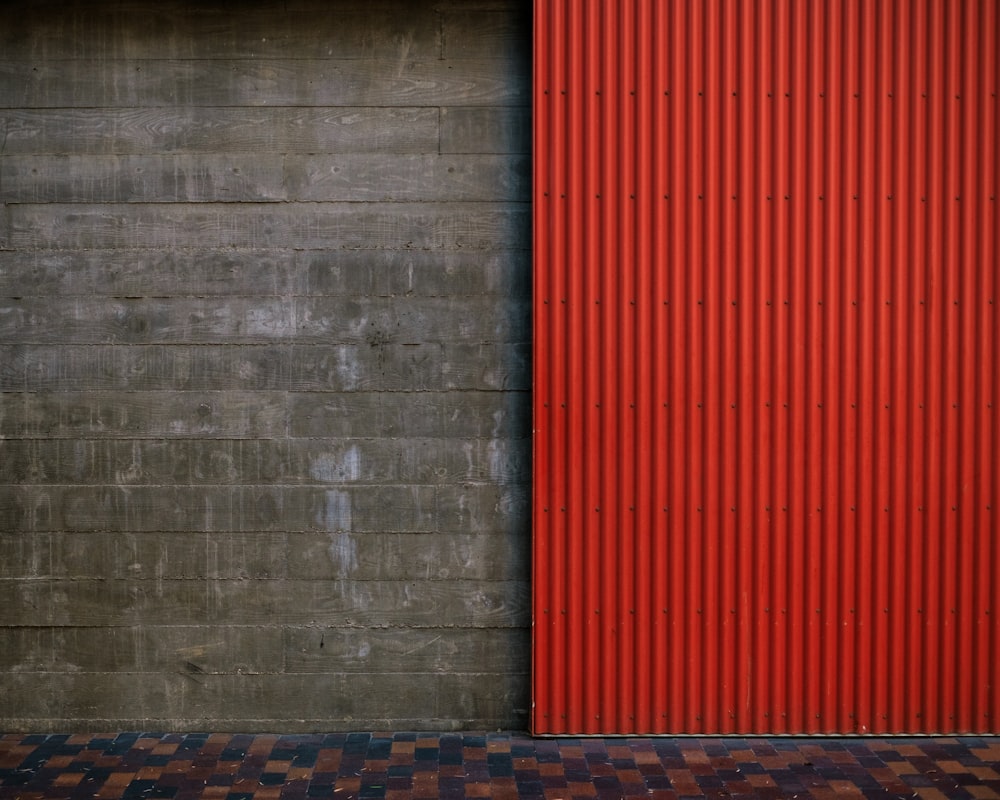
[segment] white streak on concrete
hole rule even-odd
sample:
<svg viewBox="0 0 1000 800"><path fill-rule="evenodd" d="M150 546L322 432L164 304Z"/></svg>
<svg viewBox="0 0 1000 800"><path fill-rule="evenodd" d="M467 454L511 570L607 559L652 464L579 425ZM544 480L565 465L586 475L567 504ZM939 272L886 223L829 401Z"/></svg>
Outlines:
<svg viewBox="0 0 1000 800"><path fill-rule="evenodd" d="M339 483L358 480L360 476L360 454L357 445L353 445L341 453L326 452L312 458L310 462L310 475L315 480L332 483Z"/></svg>
<svg viewBox="0 0 1000 800"><path fill-rule="evenodd" d="M503 482L505 475L505 466L504 459L505 453L503 442L497 439L492 439L489 441L487 454L488 458L488 467L491 480L498 482Z"/></svg>
<svg viewBox="0 0 1000 800"><path fill-rule="evenodd" d="M338 490L328 490L325 494L325 499L318 524L328 531L332 532L339 531L350 531L352 527L351 495L347 492Z"/></svg>

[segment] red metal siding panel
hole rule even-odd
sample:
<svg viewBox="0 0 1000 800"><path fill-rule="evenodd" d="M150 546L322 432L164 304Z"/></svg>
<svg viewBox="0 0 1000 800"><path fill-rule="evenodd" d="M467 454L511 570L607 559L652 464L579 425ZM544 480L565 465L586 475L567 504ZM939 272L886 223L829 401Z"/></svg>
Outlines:
<svg viewBox="0 0 1000 800"><path fill-rule="evenodd" d="M535 0L535 416L533 729L537 733L789 733L1000 732L1000 450L997 294L997 1L924 0L759 0Z"/></svg>

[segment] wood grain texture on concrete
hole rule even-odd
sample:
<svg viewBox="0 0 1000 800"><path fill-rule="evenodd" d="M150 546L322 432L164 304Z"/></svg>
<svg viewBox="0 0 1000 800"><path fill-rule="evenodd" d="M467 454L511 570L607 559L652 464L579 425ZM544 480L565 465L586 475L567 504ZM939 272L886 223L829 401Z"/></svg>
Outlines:
<svg viewBox="0 0 1000 800"><path fill-rule="evenodd" d="M472 119L481 120L484 114L497 120L497 132L492 135L498 144L514 138L512 131L523 131L531 114L523 107L455 109L451 111L434 107L383 106L375 107L202 107L183 106L164 108L63 108L45 109L15 108L4 110L5 134L4 154L14 155L165 155L237 154L388 153L435 153L444 139L465 142L473 133L488 137L488 130L473 126ZM440 119L456 121L440 125ZM497 152L529 152L523 150Z"/></svg>
<svg viewBox="0 0 1000 800"><path fill-rule="evenodd" d="M523 728L527 723L529 658L530 298L530 3L520 0L456 3L439 0L269 0L239 5L189 0L45 0L22 7L0 27L0 526L0 728L43 731L119 728L269 731Z"/></svg>

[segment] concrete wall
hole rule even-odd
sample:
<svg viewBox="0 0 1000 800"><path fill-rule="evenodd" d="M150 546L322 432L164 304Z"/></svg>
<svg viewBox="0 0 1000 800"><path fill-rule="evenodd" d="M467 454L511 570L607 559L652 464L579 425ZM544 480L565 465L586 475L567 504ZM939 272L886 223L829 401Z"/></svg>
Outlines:
<svg viewBox="0 0 1000 800"><path fill-rule="evenodd" d="M519 728L526 725L529 605L530 345L530 3L339 0L228 3L30 2L6 9L0 34L0 725L3 730L167 729L260 730Z"/></svg>

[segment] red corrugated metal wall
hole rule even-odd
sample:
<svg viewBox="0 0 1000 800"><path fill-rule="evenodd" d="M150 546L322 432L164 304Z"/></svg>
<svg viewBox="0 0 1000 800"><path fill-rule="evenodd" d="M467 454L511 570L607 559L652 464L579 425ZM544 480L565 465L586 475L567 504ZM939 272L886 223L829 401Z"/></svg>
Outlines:
<svg viewBox="0 0 1000 800"><path fill-rule="evenodd" d="M535 418L533 730L537 733L1000 732L1000 446L998 345L997 76L998 24L996 0L809 0L535 0Z"/></svg>

